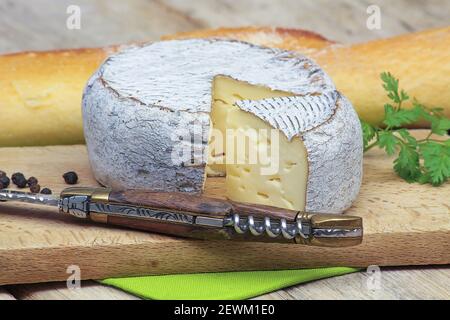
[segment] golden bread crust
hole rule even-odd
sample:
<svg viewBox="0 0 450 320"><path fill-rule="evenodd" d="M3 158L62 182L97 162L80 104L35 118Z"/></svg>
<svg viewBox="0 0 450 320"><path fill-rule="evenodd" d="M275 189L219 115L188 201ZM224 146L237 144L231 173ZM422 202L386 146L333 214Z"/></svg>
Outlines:
<svg viewBox="0 0 450 320"><path fill-rule="evenodd" d="M0 86L2 93L0 97L0 109L2 113L2 123L0 127L0 146L14 146L58 144L72 144L84 142L82 130L81 109L81 98L84 87L88 79L108 55L113 52L116 48L98 48L94 49L61 50L37 52L24 52L0 55Z"/></svg>
<svg viewBox="0 0 450 320"><path fill-rule="evenodd" d="M224 28L201 30L190 32L184 32L162 37L162 40L197 38L222 38L239 40L263 46L280 48L280 49L311 53L324 48L335 43L314 32L298 29L271 27L241 27L239 28Z"/></svg>

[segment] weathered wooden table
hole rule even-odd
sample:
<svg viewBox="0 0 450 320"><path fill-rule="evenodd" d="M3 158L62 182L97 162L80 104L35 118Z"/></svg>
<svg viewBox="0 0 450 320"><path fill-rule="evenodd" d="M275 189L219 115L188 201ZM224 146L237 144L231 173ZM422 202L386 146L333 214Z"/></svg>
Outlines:
<svg viewBox="0 0 450 320"><path fill-rule="evenodd" d="M403 0L392 1L384 0L342 0L338 1L324 0L285 0L281 1L263 0L216 0L152 0L36 0L31 3L25 0L0 0L0 53L28 50L39 50L78 47L97 46L138 41L152 41L165 34L181 31L222 26L273 25L308 29L318 32L331 39L347 43L363 41L427 28L447 25L450 3L446 0L413 1ZM264 299L412 299L417 298L450 299L450 266L431 266L419 268L382 268L379 289L372 289L370 274L365 272L356 273L296 286L258 297ZM64 283L29 284L0 287L0 299L138 299L133 296L118 290L98 284L93 281L84 281L80 290L69 290ZM373 3L381 8L381 30L370 30L366 27L367 9ZM67 8L71 5L78 5L81 10L81 28L69 30L65 24L68 17Z"/></svg>

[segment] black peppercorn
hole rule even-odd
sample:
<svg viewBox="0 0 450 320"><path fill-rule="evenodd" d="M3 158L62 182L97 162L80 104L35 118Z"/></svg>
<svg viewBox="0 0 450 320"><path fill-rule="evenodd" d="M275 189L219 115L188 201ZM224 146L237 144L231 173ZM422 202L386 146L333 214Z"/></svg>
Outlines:
<svg viewBox="0 0 450 320"><path fill-rule="evenodd" d="M6 176L6 173L4 171L0 170L0 177Z"/></svg>
<svg viewBox="0 0 450 320"><path fill-rule="evenodd" d="M76 173L72 171L68 172L66 172L63 176L64 179L67 184L76 184L78 181L78 177Z"/></svg>
<svg viewBox="0 0 450 320"><path fill-rule="evenodd" d="M38 181L35 177L31 177L27 179L28 186L32 187L30 186L34 185L38 183Z"/></svg>
<svg viewBox="0 0 450 320"><path fill-rule="evenodd" d="M33 193L39 193L40 189L40 185L36 183L36 184L31 185L30 187L30 191Z"/></svg>
<svg viewBox="0 0 450 320"><path fill-rule="evenodd" d="M49 194L47 195L52 194L52 191L48 188L44 188L39 192L42 194Z"/></svg>
<svg viewBox="0 0 450 320"><path fill-rule="evenodd" d="M0 176L0 189L8 188L8 187L10 183L10 179L5 175L4 176Z"/></svg>
<svg viewBox="0 0 450 320"><path fill-rule="evenodd" d="M18 172L17 172L13 174L12 173L11 179L14 184L17 184L16 181L21 180L26 180L24 175L22 173Z"/></svg>
<svg viewBox="0 0 450 320"><path fill-rule="evenodd" d="M15 183L18 188L24 188L26 187L28 183L26 178L23 176L18 176L17 178L16 176L15 182L13 179L14 185Z"/></svg>

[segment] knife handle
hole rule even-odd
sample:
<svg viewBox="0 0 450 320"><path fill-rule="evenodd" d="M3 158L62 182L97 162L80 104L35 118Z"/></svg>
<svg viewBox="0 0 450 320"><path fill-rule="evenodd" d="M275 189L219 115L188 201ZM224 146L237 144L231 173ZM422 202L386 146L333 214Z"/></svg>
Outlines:
<svg viewBox="0 0 450 320"><path fill-rule="evenodd" d="M140 207L152 208L166 211L183 213L197 217L205 217L219 220L220 221L238 212L244 219L251 213L255 218L262 218L267 217L274 221L278 221L282 218L293 222L299 212L296 211L272 207L240 203L197 195L181 193L160 192L156 192L136 190L127 190L125 191L110 191L108 198L108 202L112 204L121 204ZM234 228L225 226L221 227L213 227L208 225L167 223L146 219L138 219L120 215L110 215L108 218L108 223L116 225L121 225L143 230L185 237L189 237L212 240L229 239L234 240L293 243L295 239L287 239L282 237L272 238L266 236L256 237L249 233L237 233Z"/></svg>
<svg viewBox="0 0 450 320"><path fill-rule="evenodd" d="M235 240L292 243L298 243L317 246L350 246L360 244L363 235L341 237L338 233L330 236L329 229L348 230L359 229L362 233L362 219L358 217L330 214L322 214L308 213L262 205L242 203L183 193L156 192L137 190L115 191L104 188L67 188L61 194L61 211L98 222L170 235L211 240L221 240L226 239ZM316 237L310 232L315 228L320 229L321 236ZM305 224L309 229L309 236L305 236L302 229Z"/></svg>

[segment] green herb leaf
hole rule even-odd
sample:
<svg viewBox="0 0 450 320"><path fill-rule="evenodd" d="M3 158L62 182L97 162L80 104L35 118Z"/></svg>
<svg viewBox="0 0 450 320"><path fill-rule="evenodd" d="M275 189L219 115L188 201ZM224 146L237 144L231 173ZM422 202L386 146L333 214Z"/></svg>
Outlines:
<svg viewBox="0 0 450 320"><path fill-rule="evenodd" d="M417 140L412 136L408 130L403 128L396 131L396 132L400 134L401 138L403 138L408 146L415 148L417 147Z"/></svg>
<svg viewBox="0 0 450 320"><path fill-rule="evenodd" d="M388 155L392 155L395 153L396 149L397 140L393 133L394 132L386 131L380 131L379 136L378 145L385 150Z"/></svg>
<svg viewBox="0 0 450 320"><path fill-rule="evenodd" d="M405 101L409 99L409 97L405 91L403 90L401 90L400 99L401 101Z"/></svg>
<svg viewBox="0 0 450 320"><path fill-rule="evenodd" d="M431 129L434 134L443 136L447 134L447 132L450 128L450 119L444 118L436 118L431 121Z"/></svg>
<svg viewBox="0 0 450 320"><path fill-rule="evenodd" d="M417 180L421 175L419 155L415 148L409 145L405 144L400 144L400 150L398 158L394 162L394 169L400 177L404 179L408 182L413 182Z"/></svg>
<svg viewBox="0 0 450 320"><path fill-rule="evenodd" d="M418 178L417 182L421 184L431 183L431 178L429 173L427 172L424 173L423 172L419 178Z"/></svg>
<svg viewBox="0 0 450 320"><path fill-rule="evenodd" d="M405 109L395 110L390 105L385 105L385 118L383 122L386 125L391 128L400 127L403 125L410 124L415 122L419 119L420 115L419 111L413 108L409 110Z"/></svg>
<svg viewBox="0 0 450 320"><path fill-rule="evenodd" d="M450 175L450 148L444 144L432 141L428 141L419 145L419 146L424 162L424 166L426 171L429 175L430 179L430 183L437 186L447 181Z"/></svg>
<svg viewBox="0 0 450 320"><path fill-rule="evenodd" d="M381 78L384 84L383 83L383 88L387 91L388 95L389 98L394 102L398 104L409 99L409 97L405 91L401 90L400 94L399 91L399 80L394 77L388 72L384 72L381 74Z"/></svg>
<svg viewBox="0 0 450 320"><path fill-rule="evenodd" d="M371 125L361 120L361 126L363 134L363 140L364 148L368 148L366 147L370 144L368 143L373 140L376 134L376 129Z"/></svg>
<svg viewBox="0 0 450 320"><path fill-rule="evenodd" d="M400 103L400 98L398 94L398 85L399 81L393 77L390 73L383 72L381 75L381 78L384 84L383 83L383 88L387 91L388 95L389 98L396 103Z"/></svg>

